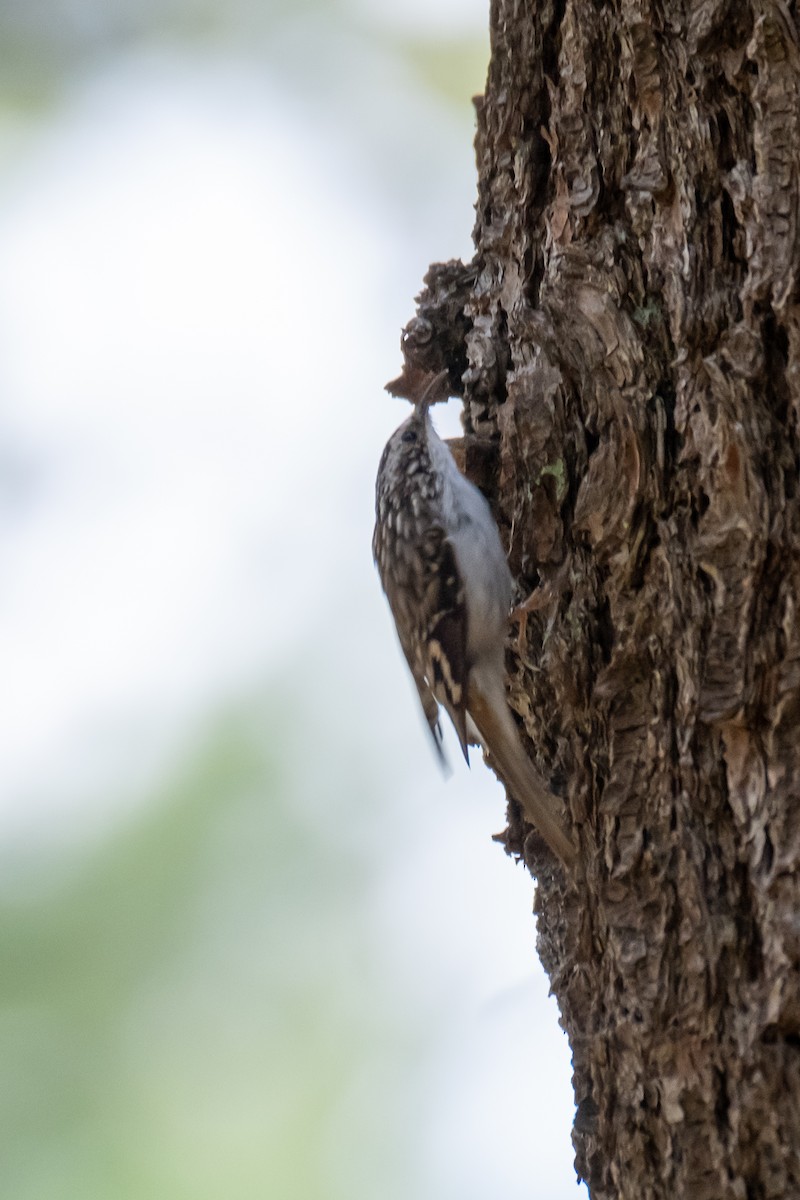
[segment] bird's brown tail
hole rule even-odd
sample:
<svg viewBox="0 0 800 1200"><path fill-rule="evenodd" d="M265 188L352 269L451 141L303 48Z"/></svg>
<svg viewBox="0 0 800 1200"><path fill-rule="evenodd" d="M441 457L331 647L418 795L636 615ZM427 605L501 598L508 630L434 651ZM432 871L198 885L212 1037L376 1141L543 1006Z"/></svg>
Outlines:
<svg viewBox="0 0 800 1200"><path fill-rule="evenodd" d="M572 868L576 859L575 847L566 830L564 804L547 787L526 754L504 696L489 698L471 680L468 708L486 750L512 797L519 803L528 822L534 826L552 850L567 868Z"/></svg>

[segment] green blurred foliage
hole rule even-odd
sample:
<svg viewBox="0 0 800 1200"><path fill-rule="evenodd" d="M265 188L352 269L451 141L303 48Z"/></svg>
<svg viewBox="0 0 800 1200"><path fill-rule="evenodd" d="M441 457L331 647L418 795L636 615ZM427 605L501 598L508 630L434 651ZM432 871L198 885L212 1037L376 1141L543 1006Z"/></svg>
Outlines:
<svg viewBox="0 0 800 1200"><path fill-rule="evenodd" d="M413 64L420 77L429 89L461 110L473 96L482 94L485 82L488 51L487 41L483 38L460 38L456 39L402 40L400 46L409 63Z"/></svg>
<svg viewBox="0 0 800 1200"><path fill-rule="evenodd" d="M415 69L427 88L462 107L472 94L482 91L488 55L488 35L450 37L445 35L415 36L390 32L371 17L367 7L344 0L232 0L225 4L210 0L48 0L31 4L23 0L7 0L0 8L0 105L35 108L53 102L66 84L115 58L144 45L158 43L179 47L237 48L268 61L278 43L277 61L284 66L285 45L281 44L281 32L291 27L300 31L299 54L292 67L299 75L313 76L320 67L315 35L327 29L337 38L350 34L389 52ZM303 34L308 38L307 56L303 63Z"/></svg>
<svg viewBox="0 0 800 1200"><path fill-rule="evenodd" d="M296 1197L304 1200L374 1194L359 1177L383 1173L403 1142L391 1111L396 1083L423 1048L424 1036L384 995L367 921L370 866L365 855L313 828L287 766L299 752L285 718L273 713L265 720L239 716L224 723L176 778L122 827L52 881L46 859L29 871L25 896L14 893L0 901L0 1060L0 1194L19 1200L117 1198ZM410 1159L393 1165L393 1181L380 1191L385 1196L408 1194ZM348 1128L348 1098L365 1086L383 1099L380 1105L356 1103L359 1125ZM265 728L282 755L263 754Z"/></svg>

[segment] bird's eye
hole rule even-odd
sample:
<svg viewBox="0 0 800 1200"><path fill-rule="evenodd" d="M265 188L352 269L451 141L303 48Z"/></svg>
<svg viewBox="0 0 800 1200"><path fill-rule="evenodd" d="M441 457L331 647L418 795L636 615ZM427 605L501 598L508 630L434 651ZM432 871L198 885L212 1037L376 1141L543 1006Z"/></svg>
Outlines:
<svg viewBox="0 0 800 1200"><path fill-rule="evenodd" d="M413 443L417 441L417 434L415 430L411 429L405 432L402 436L402 441L405 443Z"/></svg>

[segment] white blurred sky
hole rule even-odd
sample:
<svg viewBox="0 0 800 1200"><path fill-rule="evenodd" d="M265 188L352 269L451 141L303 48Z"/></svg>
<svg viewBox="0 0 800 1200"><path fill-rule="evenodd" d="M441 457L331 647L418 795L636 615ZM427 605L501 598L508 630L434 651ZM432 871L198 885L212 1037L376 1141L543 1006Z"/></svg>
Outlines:
<svg viewBox="0 0 800 1200"><path fill-rule="evenodd" d="M245 671L256 678L276 652L288 655L332 590L352 587L345 574L354 550L368 563L371 473L383 441L402 414L380 388L399 363L398 335L428 260L469 251L471 189L468 142L460 147L443 120L441 176L454 166L453 195L460 195L463 220L454 237L430 210L424 236L404 236L375 202L375 186L352 125L312 127L250 69L235 61L195 62L154 55L121 63L82 88L51 124L42 126L10 168L0 200L0 385L6 401L0 421L5 459L0 505L5 559L0 604L0 653L14 687L5 690L0 775L3 817L18 820L22 792L63 796L65 777L98 761L84 750L97 721L113 741L115 713L127 722L191 714L218 695L222 675L236 685ZM424 187L417 207L433 210Z"/></svg>
<svg viewBox="0 0 800 1200"><path fill-rule="evenodd" d="M318 657L322 681L306 712L310 739L317 720L355 723L412 795L396 797L402 852L389 861L375 905L376 939L396 946L392 969L452 997L453 1026L431 1060L429 1160L432 1196L485 1197L487 1177L505 1198L574 1196L568 1051L533 953L532 884L488 839L503 823L503 794L478 761L445 784L439 779L371 563L372 486L380 449L404 413L380 389L399 367L399 333L430 261L470 255L474 177L468 97L460 118L439 105L387 53L350 42L331 102L322 109L242 57L144 50L83 81L51 115L6 136L0 195L0 648L5 683L0 701L0 840L88 837L108 819L106 782L129 779L129 801L168 764L216 705ZM393 11L372 5L374 19L415 29L480 27L484 5L416 2Z"/></svg>

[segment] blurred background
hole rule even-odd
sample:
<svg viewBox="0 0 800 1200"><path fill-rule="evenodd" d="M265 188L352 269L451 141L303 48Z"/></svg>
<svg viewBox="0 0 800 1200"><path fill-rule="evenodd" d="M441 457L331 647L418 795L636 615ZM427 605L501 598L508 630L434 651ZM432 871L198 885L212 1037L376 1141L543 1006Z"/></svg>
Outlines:
<svg viewBox="0 0 800 1200"><path fill-rule="evenodd" d="M476 757L470 773L450 739L451 780L439 774L370 558L374 474L383 443L405 413L381 388L400 369L399 336L430 261L471 256L474 186L472 94L482 91L488 54L486 0L40 0L3 0L0 16L0 654L4 679L0 754L0 1193L9 1200L295 1200L471 1200L575 1197L569 1051L535 953L531 879L490 838L504 826L504 794ZM443 412L441 432L457 432L457 412Z"/></svg>

